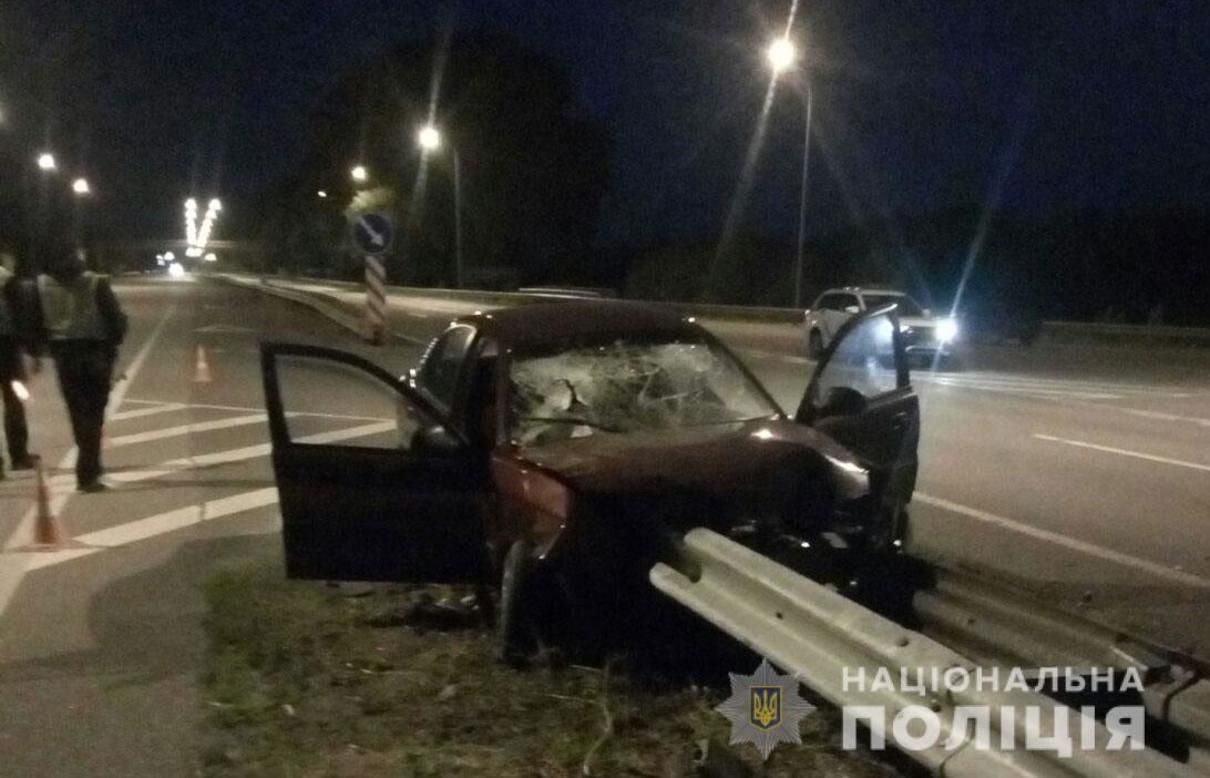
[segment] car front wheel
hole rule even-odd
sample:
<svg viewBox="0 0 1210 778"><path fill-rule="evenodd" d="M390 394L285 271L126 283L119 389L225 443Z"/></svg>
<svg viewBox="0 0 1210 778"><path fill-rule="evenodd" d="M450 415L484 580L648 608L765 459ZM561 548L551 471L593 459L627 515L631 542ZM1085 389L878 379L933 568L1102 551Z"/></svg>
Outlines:
<svg viewBox="0 0 1210 778"><path fill-rule="evenodd" d="M512 666L523 664L537 647L527 605L526 591L529 587L530 557L528 544L517 540L509 549L503 563L499 606L496 623L498 659Z"/></svg>

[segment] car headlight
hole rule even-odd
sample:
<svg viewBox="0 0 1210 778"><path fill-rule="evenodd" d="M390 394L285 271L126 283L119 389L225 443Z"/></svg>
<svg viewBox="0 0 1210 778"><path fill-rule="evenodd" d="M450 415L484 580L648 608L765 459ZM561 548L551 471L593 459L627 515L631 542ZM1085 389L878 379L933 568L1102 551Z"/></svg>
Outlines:
<svg viewBox="0 0 1210 778"><path fill-rule="evenodd" d="M940 343L947 343L956 339L959 332L959 328L957 322L953 319L944 319L939 321L936 327L937 338Z"/></svg>

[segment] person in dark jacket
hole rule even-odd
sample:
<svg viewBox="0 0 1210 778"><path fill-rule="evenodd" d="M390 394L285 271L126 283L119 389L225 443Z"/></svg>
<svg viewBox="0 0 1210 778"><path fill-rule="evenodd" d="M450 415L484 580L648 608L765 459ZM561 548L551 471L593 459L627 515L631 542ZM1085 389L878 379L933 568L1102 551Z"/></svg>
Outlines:
<svg viewBox="0 0 1210 778"><path fill-rule="evenodd" d="M127 322L107 276L86 270L80 252L61 244L41 258L48 272L37 276L33 293L29 296L29 322L36 356L41 353L40 346L47 345L55 364L61 390L68 410L75 439L79 451L76 467L78 489L83 492L103 492L107 487L102 481L101 446L103 425L118 349L126 334Z"/></svg>
<svg viewBox="0 0 1210 778"><path fill-rule="evenodd" d="M0 395L4 408L4 427L11 467L14 471L34 468L35 461L28 451L28 430L24 402L17 394L14 382L22 382L26 379L21 346L17 332L20 282L6 264L0 264ZM4 478L4 465L0 460L0 478Z"/></svg>

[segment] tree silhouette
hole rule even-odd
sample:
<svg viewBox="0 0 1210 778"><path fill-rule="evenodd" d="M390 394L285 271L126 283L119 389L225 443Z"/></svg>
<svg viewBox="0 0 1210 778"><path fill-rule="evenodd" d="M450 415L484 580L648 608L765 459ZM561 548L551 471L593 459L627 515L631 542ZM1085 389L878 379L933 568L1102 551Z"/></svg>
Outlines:
<svg viewBox="0 0 1210 778"><path fill-rule="evenodd" d="M590 276L589 249L596 229L599 203L607 184L607 144L604 132L578 108L575 86L561 65L506 36L486 33L439 42L403 42L346 74L329 89L310 118L304 161L274 198L272 225L276 246L296 245L295 232L324 233L316 224L330 225L352 201L355 193L349 166L361 162L370 170L370 185L394 191L394 213L404 229L387 261L389 276L396 282L439 284L452 282L455 245L453 154L460 162L465 267L471 280L489 269L508 268L524 282L571 281ZM416 144L416 131L431 120L442 130L442 148L423 156ZM311 252L330 269L340 267L348 248L336 242Z"/></svg>

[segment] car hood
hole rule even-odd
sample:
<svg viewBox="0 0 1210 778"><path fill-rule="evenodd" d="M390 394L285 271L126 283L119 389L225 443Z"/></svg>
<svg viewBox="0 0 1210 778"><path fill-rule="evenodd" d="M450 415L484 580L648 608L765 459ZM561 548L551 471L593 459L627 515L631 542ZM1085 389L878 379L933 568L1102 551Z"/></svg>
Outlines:
<svg viewBox="0 0 1210 778"><path fill-rule="evenodd" d="M620 435L601 434L518 450L520 457L550 472L583 493L629 493L691 490L705 493L728 494L753 488L778 467L806 456L820 456L834 474L839 496L850 500L868 492L868 472L850 452L822 433L788 420L763 420L740 423Z"/></svg>
<svg viewBox="0 0 1210 778"><path fill-rule="evenodd" d="M900 317L899 321L902 326L914 328L934 328L940 323L941 319L934 316L928 317Z"/></svg>

